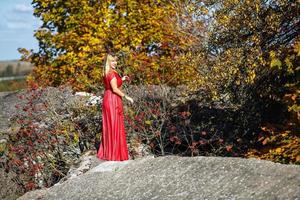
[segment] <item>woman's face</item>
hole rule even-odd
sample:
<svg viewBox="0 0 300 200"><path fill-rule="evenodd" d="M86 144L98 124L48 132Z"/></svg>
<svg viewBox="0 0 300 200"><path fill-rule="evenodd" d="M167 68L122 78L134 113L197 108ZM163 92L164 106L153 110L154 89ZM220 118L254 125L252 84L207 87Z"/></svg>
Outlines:
<svg viewBox="0 0 300 200"><path fill-rule="evenodd" d="M111 60L110 67L113 69L115 69L117 65L117 61L118 60L115 59Z"/></svg>

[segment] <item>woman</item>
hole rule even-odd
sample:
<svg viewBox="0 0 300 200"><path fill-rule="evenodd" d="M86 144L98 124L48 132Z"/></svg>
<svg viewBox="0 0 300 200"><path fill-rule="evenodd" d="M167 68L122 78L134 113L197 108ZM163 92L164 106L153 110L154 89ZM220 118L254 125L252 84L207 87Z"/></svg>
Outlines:
<svg viewBox="0 0 300 200"><path fill-rule="evenodd" d="M109 54L107 57L103 72L103 78L105 89L102 106L102 137L101 142L97 156L99 159L104 160L119 161L128 160L128 150L126 140L126 134L124 124L124 117L123 112L122 97L133 103L133 99L123 93L120 89L122 82L126 80L129 76L124 76L121 78L115 69L116 69L117 62L116 57Z"/></svg>

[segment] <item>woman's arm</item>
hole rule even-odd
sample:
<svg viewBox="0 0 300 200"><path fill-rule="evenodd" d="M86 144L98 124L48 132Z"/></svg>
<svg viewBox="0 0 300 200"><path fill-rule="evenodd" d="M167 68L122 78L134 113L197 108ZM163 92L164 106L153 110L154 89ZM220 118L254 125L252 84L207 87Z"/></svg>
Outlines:
<svg viewBox="0 0 300 200"><path fill-rule="evenodd" d="M124 94L117 86L117 81L115 77L110 81L110 83L111 87L113 91L113 92L117 94L123 98L124 97L129 101L132 103L133 103L133 99L130 97Z"/></svg>
<svg viewBox="0 0 300 200"><path fill-rule="evenodd" d="M125 95L117 86L117 80L114 76L110 82L111 87L114 93L118 94L119 96L124 97Z"/></svg>

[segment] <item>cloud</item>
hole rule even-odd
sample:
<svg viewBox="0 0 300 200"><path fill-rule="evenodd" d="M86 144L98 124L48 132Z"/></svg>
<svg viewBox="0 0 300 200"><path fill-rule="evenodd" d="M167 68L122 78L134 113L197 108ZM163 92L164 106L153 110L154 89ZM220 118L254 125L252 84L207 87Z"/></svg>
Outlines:
<svg viewBox="0 0 300 200"><path fill-rule="evenodd" d="M27 29L26 30L30 29L31 30L38 26L37 22L33 15L33 10L34 10L29 1L30 0L25 0L29 2L25 4L24 0L17 0L19 1L23 1L22 3L18 3L6 4L6 7L3 8L3 11L5 10L6 12L1 12L0 17L0 30L4 30L9 29L18 31L22 29L23 30Z"/></svg>
<svg viewBox="0 0 300 200"><path fill-rule="evenodd" d="M32 29L36 26L35 24L35 20L32 13L33 13L33 7L32 9L29 5L21 4L16 4L18 5L14 5L12 12L7 12L2 14L2 16L0 20L0 26L3 27L3 26L8 29Z"/></svg>
<svg viewBox="0 0 300 200"><path fill-rule="evenodd" d="M39 27L41 23L40 20L34 17L33 14L34 9L31 5L32 0L12 0L10 1L0 0L0 60L19 59L20 55L17 50L18 47L23 47L29 49L38 47L38 41L33 37L34 32L33 32L36 27Z"/></svg>
<svg viewBox="0 0 300 200"><path fill-rule="evenodd" d="M32 27L32 23L23 21L8 21L7 20L6 25L9 29L31 29Z"/></svg>
<svg viewBox="0 0 300 200"><path fill-rule="evenodd" d="M18 4L14 7L14 11L18 12L29 13L33 12L33 8L31 6L23 4Z"/></svg>
<svg viewBox="0 0 300 200"><path fill-rule="evenodd" d="M33 21L31 16L21 16L15 13L7 13L7 14L3 16L2 21L3 19L3 23L5 27L5 28L10 29L32 29L33 27Z"/></svg>

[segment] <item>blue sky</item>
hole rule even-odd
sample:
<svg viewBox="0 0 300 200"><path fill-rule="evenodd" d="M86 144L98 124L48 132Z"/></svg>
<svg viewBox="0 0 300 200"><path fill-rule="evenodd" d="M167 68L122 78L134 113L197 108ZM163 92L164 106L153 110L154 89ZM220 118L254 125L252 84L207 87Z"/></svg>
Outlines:
<svg viewBox="0 0 300 200"><path fill-rule="evenodd" d="M0 0L0 60L9 60L20 59L21 56L17 50L20 47L28 49L38 50L38 44L37 40L33 36L34 32L41 24L40 20L33 16L33 9L31 4L31 0Z"/></svg>

